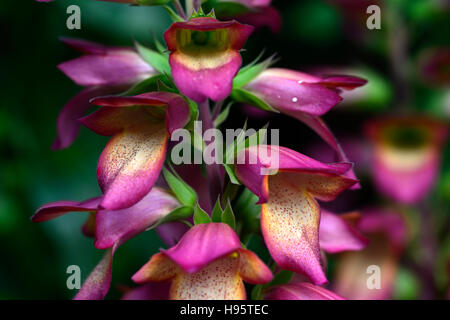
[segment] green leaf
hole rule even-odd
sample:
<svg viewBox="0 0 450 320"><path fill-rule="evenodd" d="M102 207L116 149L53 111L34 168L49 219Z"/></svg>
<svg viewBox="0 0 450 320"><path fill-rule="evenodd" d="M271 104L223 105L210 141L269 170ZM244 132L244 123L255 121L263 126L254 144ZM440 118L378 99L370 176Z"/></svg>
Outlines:
<svg viewBox="0 0 450 320"><path fill-rule="evenodd" d="M212 222L208 214L199 206L198 201L194 209L194 214L193 221L194 219L194 224L204 224Z"/></svg>
<svg viewBox="0 0 450 320"><path fill-rule="evenodd" d="M236 175L235 176L234 167L233 165L223 164L224 167L230 179L231 183L236 184L234 185L239 185L241 184L238 179Z"/></svg>
<svg viewBox="0 0 450 320"><path fill-rule="evenodd" d="M188 218L192 215L193 211L193 208L189 206L183 206L175 209L170 213L166 216L160 220L154 225L149 228L148 230L153 229L165 223L171 222L179 220L183 220Z"/></svg>
<svg viewBox="0 0 450 320"><path fill-rule="evenodd" d="M154 36L154 41L156 49L162 54L165 54L167 52L167 48L155 37Z"/></svg>
<svg viewBox="0 0 450 320"><path fill-rule="evenodd" d="M235 229L235 217L233 212L229 200L225 209L222 214L222 222L227 224L233 229Z"/></svg>
<svg viewBox="0 0 450 320"><path fill-rule="evenodd" d="M174 12L172 8L166 5L164 5L163 8L167 11L173 22L180 22L184 21L184 19L180 17L177 13Z"/></svg>
<svg viewBox="0 0 450 320"><path fill-rule="evenodd" d="M255 232L259 232L260 228L260 219L261 205L256 204L259 198L248 189L244 189L244 190L237 199L234 206L235 212L238 218L243 224L244 233L246 232L251 233Z"/></svg>
<svg viewBox="0 0 450 320"><path fill-rule="evenodd" d="M291 279L293 275L293 272L286 270L281 270L281 271L274 275L274 277L271 282L265 285L267 287L271 286L280 285L288 283Z"/></svg>
<svg viewBox="0 0 450 320"><path fill-rule="evenodd" d="M140 94L148 92L157 91L158 87L158 82L164 78L166 77L163 75L157 75L150 78L143 80L140 82L136 84L131 88L124 92L119 95L124 96L131 96Z"/></svg>
<svg viewBox="0 0 450 320"><path fill-rule="evenodd" d="M236 153L245 148L246 148L257 145L262 144L267 134L267 130L268 124L266 124L266 125L255 133L249 136L245 140L238 143L235 151Z"/></svg>
<svg viewBox="0 0 450 320"><path fill-rule="evenodd" d="M212 221L213 222L221 222L222 220L223 209L221 208L219 199L218 198L214 207L211 215Z"/></svg>
<svg viewBox="0 0 450 320"><path fill-rule="evenodd" d="M171 69L168 60L168 55L160 53L156 51L146 47L142 45L136 41L135 44L137 50L141 57L156 70L164 74L169 75L171 74Z"/></svg>
<svg viewBox="0 0 450 320"><path fill-rule="evenodd" d="M252 93L248 91L241 88L234 88L232 91L231 96L234 100L242 103L246 103L266 111L278 112L278 111L274 109L267 103Z"/></svg>
<svg viewBox="0 0 450 320"><path fill-rule="evenodd" d="M251 295L251 299L254 300L261 300L262 291L263 287L262 285L256 285L252 290Z"/></svg>
<svg viewBox="0 0 450 320"><path fill-rule="evenodd" d="M196 121L197 120L199 115L197 103L189 99L185 99L187 100L190 111L190 120L188 124L186 125L186 129L193 129L194 127L194 121Z"/></svg>
<svg viewBox="0 0 450 320"><path fill-rule="evenodd" d="M216 128L222 124L228 117L230 109L231 105L232 107L233 102L230 102L225 108L217 117L214 121L214 127L216 127Z"/></svg>
<svg viewBox="0 0 450 320"><path fill-rule="evenodd" d="M255 61L246 66L239 71L239 72L233 80L233 88L239 88L244 86L259 75L260 73L266 69L271 65L274 63L274 59L275 58L271 57L255 65Z"/></svg>
<svg viewBox="0 0 450 320"><path fill-rule="evenodd" d="M177 89L174 88L170 86L166 83L160 80L158 80L157 85L157 91L169 92L174 93L178 93Z"/></svg>
<svg viewBox="0 0 450 320"><path fill-rule="evenodd" d="M164 167L163 170L163 174L165 179L169 186L176 196L177 198L183 205L193 207L197 198L197 194L188 184L184 182L181 178L177 177Z"/></svg>
<svg viewBox="0 0 450 320"><path fill-rule="evenodd" d="M241 150L255 145L262 144L267 134L267 130L268 124L265 125L265 126L256 132L250 135L246 138L247 131L246 130L246 124L243 130L239 134L235 141L231 144L226 147L224 158L224 163L226 164L233 163L234 158L235 158L237 153Z"/></svg>
<svg viewBox="0 0 450 320"><path fill-rule="evenodd" d="M247 127L247 120L244 124L242 129L236 139L232 144L226 146L226 148L224 158L224 163L229 163L233 160L234 162L234 158L236 153L237 146L243 141L245 141L245 134Z"/></svg>

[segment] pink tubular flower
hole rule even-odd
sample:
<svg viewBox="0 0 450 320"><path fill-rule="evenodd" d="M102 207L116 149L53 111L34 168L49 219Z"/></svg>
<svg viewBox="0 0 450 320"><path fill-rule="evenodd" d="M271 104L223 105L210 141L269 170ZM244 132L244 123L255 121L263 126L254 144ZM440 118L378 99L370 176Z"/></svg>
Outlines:
<svg viewBox="0 0 450 320"><path fill-rule="evenodd" d="M320 208L315 199L326 201L334 200L340 193L358 182L342 175L352 167L349 163L325 164L283 147L262 145L246 148L237 155L246 159L257 159L256 163L236 164L236 174L240 181L259 197L259 203L262 203L261 214L261 227L265 242L272 257L281 268L303 274L309 277L314 284L323 284L327 281L321 265L319 239ZM262 173L261 169L271 169L278 170L277 174L269 175ZM263 152L270 157L269 161L261 156ZM272 161L278 157L278 166L274 166Z"/></svg>
<svg viewBox="0 0 450 320"><path fill-rule="evenodd" d="M71 47L83 53L81 57L62 63L57 67L77 84L86 88L68 102L63 108L58 116L57 129L57 137L52 146L55 149L62 149L71 145L75 139L78 133L80 124L77 120L84 115L91 106L88 101L97 96L101 96L116 93L124 90L141 80L156 74L155 70L141 59L135 50L131 48L109 47L83 40L63 38L62 42Z"/></svg>
<svg viewBox="0 0 450 320"><path fill-rule="evenodd" d="M437 179L441 158L440 154L442 145L446 139L448 133L444 124L434 120L425 118L401 117L399 118L381 119L370 123L367 127L368 134L373 144L373 152L372 171L376 186L380 193L406 204L414 204L420 202L430 191Z"/></svg>
<svg viewBox="0 0 450 320"><path fill-rule="evenodd" d="M107 249L103 258L95 268L87 279L74 299L103 299L109 290L111 280L113 255L117 247L136 235L146 230L180 205L173 195L162 189L154 187L143 199L133 206L129 208L115 211L98 209L98 207L101 202L102 198L98 197L81 202L69 201L59 201L45 205L38 209L32 218L32 222L42 222L50 220L71 212L90 212L92 213L83 228L84 234L86 230L91 229L95 239L94 246L99 249Z"/></svg>
<svg viewBox="0 0 450 320"><path fill-rule="evenodd" d="M332 254L347 251L359 251L366 247L369 241L366 239L352 223L355 218L359 218L359 214L355 213L351 213L340 215L335 214L323 209L322 208L321 213L319 231L319 237L320 249Z"/></svg>
<svg viewBox="0 0 450 320"><path fill-rule="evenodd" d="M100 206L107 209L114 210L126 208L135 204L147 194L156 182L163 164L165 157L169 135L176 129L184 127L188 122L190 115L188 104L182 97L176 94L164 92L151 92L136 96L126 97L110 97L96 98L90 102L104 107L80 120L85 126L98 134L106 136L113 136L102 153L98 162L97 175L99 183L104 195Z"/></svg>
<svg viewBox="0 0 450 320"><path fill-rule="evenodd" d="M196 225L185 234L176 246L155 255L131 278L138 283L171 281L169 299L185 300L234 299L232 300L245 299L246 295L243 280L253 284L261 284L269 282L273 277L271 272L263 262L252 252L241 248L240 240L232 229L224 223L210 223Z"/></svg>
<svg viewBox="0 0 450 320"><path fill-rule="evenodd" d="M403 217L396 212L387 210L371 209L364 212L361 219L357 224L358 229L365 233L371 241L368 247L363 250L356 252L348 252L344 253L339 257L336 269L336 275L334 280L335 286L335 291L349 299L374 300L390 299L396 277L398 261L407 241L407 227ZM368 287L368 281L371 274L380 276L378 289ZM371 267L376 269L367 269Z"/></svg>
<svg viewBox="0 0 450 320"><path fill-rule="evenodd" d="M342 99L339 94L340 90L351 90L365 84L367 81L357 77L345 76L335 76L319 77L296 71L286 69L270 68L264 71L243 88L253 93L264 100L273 108L284 114L291 116L303 122L313 130L328 144L337 152L340 161L346 162L348 161L346 156L333 134L325 123L320 117L326 113L333 107L339 103ZM351 169L348 173L349 178L355 178L355 175Z"/></svg>
<svg viewBox="0 0 450 320"><path fill-rule="evenodd" d="M164 34L164 38L171 53L169 59L173 79L180 92L189 98L197 102L202 102L209 98L216 101L225 99L230 93L232 89L232 81L241 66L242 60L239 53L252 30L251 26L243 25L235 21L222 22L210 17L197 17L185 22L175 22Z"/></svg>
<svg viewBox="0 0 450 320"><path fill-rule="evenodd" d="M345 300L344 298L322 287L306 282L301 282L297 283L291 283L273 287L268 290L264 297L265 300Z"/></svg>

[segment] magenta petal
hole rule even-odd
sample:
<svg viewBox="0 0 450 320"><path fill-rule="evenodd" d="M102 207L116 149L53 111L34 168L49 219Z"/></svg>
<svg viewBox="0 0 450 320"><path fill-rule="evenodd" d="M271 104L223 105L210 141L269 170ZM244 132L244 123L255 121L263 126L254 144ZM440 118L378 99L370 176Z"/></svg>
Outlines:
<svg viewBox="0 0 450 320"><path fill-rule="evenodd" d="M69 101L62 109L58 115L57 126L57 136L52 145L52 149L63 149L69 147L77 137L79 130L81 124L77 120L86 114L87 111L92 107L89 100L95 97L103 95L111 94L121 89L114 87L91 87L83 90Z"/></svg>
<svg viewBox="0 0 450 320"><path fill-rule="evenodd" d="M291 72L284 74L289 71L280 70L282 71L268 69L258 77L247 85L246 89L256 94L276 109L283 113L293 116L297 113L306 113L312 115L323 115L343 99L334 90L327 87L316 83L307 82L303 82L297 78L291 78ZM308 77L305 81L310 81Z"/></svg>
<svg viewBox="0 0 450 320"><path fill-rule="evenodd" d="M97 43L82 39L63 37L61 37L60 40L62 42L66 45L80 52L89 54L104 55L124 51L130 50L130 48L122 47L115 47L107 46Z"/></svg>
<svg viewBox="0 0 450 320"><path fill-rule="evenodd" d="M332 75L334 76L329 76L323 77L321 81L319 83L324 85L328 87L340 88L348 90L351 90L364 85L367 83L367 80L358 77L352 76L348 76Z"/></svg>
<svg viewBox="0 0 450 320"><path fill-rule="evenodd" d="M150 92L135 96L127 96L121 97L115 96L107 97L103 97L91 100L91 104L107 107L129 107L138 105L139 106L160 106L167 105L166 114L166 126L170 134L175 130L184 127L188 122L190 118L190 110L186 100L179 95L165 92Z"/></svg>
<svg viewBox="0 0 450 320"><path fill-rule="evenodd" d="M336 253L346 251L354 251L363 249L368 244L368 240L354 227L338 215L332 213L322 209L321 212L321 217L319 231L319 240L321 249L329 253Z"/></svg>
<svg viewBox="0 0 450 320"><path fill-rule="evenodd" d="M439 154L430 154L427 160L423 161L422 166L409 170L407 169L406 162L404 167L390 167L385 159L381 158L385 155L376 155L373 164L373 177L378 190L382 193L402 203L409 204L417 204L428 194L438 179L440 164Z"/></svg>
<svg viewBox="0 0 450 320"><path fill-rule="evenodd" d="M313 159L285 147L260 145L244 149L237 156L238 162L235 166L236 174L239 179L243 183L254 193L259 197L259 203L266 202L268 194L267 183L261 169L278 169L282 171L309 172L336 174L343 174L350 170L353 165L346 163L326 164ZM239 159L246 159L245 164L239 164ZM257 161L252 163L252 159ZM278 161L274 160L278 157Z"/></svg>
<svg viewBox="0 0 450 320"><path fill-rule="evenodd" d="M241 248L241 243L235 232L227 224L221 223L209 223L196 225L187 232L181 239L176 246L162 252L183 269L186 273L195 273L213 261L232 253Z"/></svg>
<svg viewBox="0 0 450 320"><path fill-rule="evenodd" d="M169 293L171 282L163 282L161 283L148 283L140 286L129 291L125 293L121 300L169 300Z"/></svg>
<svg viewBox="0 0 450 320"><path fill-rule="evenodd" d="M60 64L58 68L77 84L83 86L104 86L124 84L130 84L141 80L156 73L147 63L142 60L136 52L129 50L114 54L100 55L85 55L80 57Z"/></svg>
<svg viewBox="0 0 450 320"><path fill-rule="evenodd" d="M369 209L364 211L362 217L357 225L358 229L367 234L382 234L386 235L390 242L397 251L401 251L407 242L408 238L408 231L406 223L403 217L396 212L388 210L378 209Z"/></svg>
<svg viewBox="0 0 450 320"><path fill-rule="evenodd" d="M302 283L288 284L275 287L269 290L269 291L264 297L264 299L269 300L345 300L344 298L322 287L311 284L312 283L303 282Z"/></svg>
<svg viewBox="0 0 450 320"><path fill-rule="evenodd" d="M230 51L226 58L227 62L219 65L214 68L203 68L199 70L190 68L190 64L183 62L183 56L172 54L169 59L175 84L182 94L197 102L202 102L209 98L214 101L219 101L224 99L231 93L232 87L232 80L239 70L242 60L238 52Z"/></svg>
<svg viewBox="0 0 450 320"><path fill-rule="evenodd" d="M133 206L129 208L115 211L101 210L97 212L95 239L95 246L99 249L105 249L111 247L116 244L118 246L134 236L144 231L173 210L180 205L174 196L160 188L154 187L145 197Z"/></svg>
<svg viewBox="0 0 450 320"><path fill-rule="evenodd" d="M59 201L47 204L39 208L32 217L31 220L34 222L42 222L50 220L71 212L96 212L98 207L103 197L97 197L82 202L70 201Z"/></svg>
<svg viewBox="0 0 450 320"><path fill-rule="evenodd" d="M114 250L114 248L106 251L102 259L90 274L83 284L83 285L74 298L74 300L101 300L105 297L108 292L110 286L112 273L112 265Z"/></svg>
<svg viewBox="0 0 450 320"><path fill-rule="evenodd" d="M282 18L280 13L273 7L269 6L262 8L257 8L256 10L241 14L235 17L237 21L254 26L257 29L267 26L273 33L279 33L281 28L282 22Z"/></svg>

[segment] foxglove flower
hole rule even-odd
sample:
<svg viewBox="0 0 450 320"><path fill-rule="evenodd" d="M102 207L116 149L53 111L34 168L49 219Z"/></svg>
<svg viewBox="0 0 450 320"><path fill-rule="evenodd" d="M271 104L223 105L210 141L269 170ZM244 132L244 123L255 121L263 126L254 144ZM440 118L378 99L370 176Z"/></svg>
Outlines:
<svg viewBox="0 0 450 320"><path fill-rule="evenodd" d="M80 124L77 120L81 117L84 116L90 107L89 100L97 96L103 96L123 91L139 81L156 74L156 72L152 67L142 60L135 50L131 48L113 47L106 46L83 40L62 38L63 43L83 53L81 57L62 63L57 67L78 85L85 87L82 91L68 102L63 108L58 116L57 129L57 137L52 146L55 149L62 149L71 145L76 138L78 133Z"/></svg>
<svg viewBox="0 0 450 320"><path fill-rule="evenodd" d="M190 117L189 107L185 99L176 94L163 92L151 92L136 96L124 97L106 97L93 99L90 103L104 107L80 120L85 126L98 134L112 137L102 153L98 162L97 175L100 186L104 195L100 206L107 209L114 210L126 208L132 206L145 196L153 186L159 176L166 154L168 138L173 131L186 125Z"/></svg>
<svg viewBox="0 0 450 320"><path fill-rule="evenodd" d="M273 259L281 268L303 274L309 277L314 284L325 284L327 280L322 269L319 241L320 208L316 200L329 201L334 200L340 193L354 185L357 181L343 176L351 167L349 163L325 164L305 156L292 150L282 147L259 145L242 150L238 155L238 162L236 166L236 175L243 184L259 197L259 203L262 203L261 212L261 227L265 242ZM250 159L244 164L240 164L239 159ZM269 175L269 170L277 170L276 174Z"/></svg>
<svg viewBox="0 0 450 320"><path fill-rule="evenodd" d="M297 283L291 283L277 286L270 288L263 298L266 300L345 300L344 298L322 287L306 282L301 282Z"/></svg>
<svg viewBox="0 0 450 320"><path fill-rule="evenodd" d="M242 23L248 24L253 26L257 29L265 26L269 27L272 32L277 33L280 31L281 25L281 14L272 6L270 6L272 0L231 0L229 1L223 1L226 3L222 6L219 6L215 8L217 15L225 20L233 18ZM240 7L229 6L230 2L240 5Z"/></svg>
<svg viewBox="0 0 450 320"><path fill-rule="evenodd" d="M339 257L336 269L335 286L335 291L349 299L374 300L380 300L392 298L392 291L397 272L397 265L405 246L408 237L407 226L402 216L396 212L389 210L371 209L363 212L362 217L357 224L358 229L362 231L370 240L368 247L361 251L344 253ZM379 267L380 283L379 289L375 289L368 287L368 279L371 275L367 271L374 272L374 270L368 270L369 266Z"/></svg>
<svg viewBox="0 0 450 320"><path fill-rule="evenodd" d="M342 99L339 94L340 90L351 90L363 85L367 82L360 78L348 76L337 76L319 77L296 71L286 69L270 68L260 73L256 78L247 84L244 88L264 100L273 108L284 114L291 116L303 122L313 130L328 144L336 151L340 161L347 162L347 157L331 131L326 124L320 117L326 113L333 107L339 103ZM351 178L355 178L355 175L351 169L347 175Z"/></svg>
<svg viewBox="0 0 450 320"><path fill-rule="evenodd" d="M413 204L420 202L429 192L437 180L441 159L440 153L442 145L445 141L448 133L446 127L440 122L425 118L399 118L381 119L368 124L367 132L373 144L373 152L372 171L375 184L379 192L402 203Z"/></svg>
<svg viewBox="0 0 450 320"><path fill-rule="evenodd" d="M359 230L352 224L352 220L360 216L355 213L351 213L340 215L334 214L327 210L322 209L320 216L319 237L320 249L332 254L347 251L359 251L366 247L369 242L367 238L363 236Z"/></svg>
<svg viewBox="0 0 450 320"><path fill-rule="evenodd" d="M50 203L39 208L32 218L32 222L44 222L61 216L70 212L91 212L91 215L83 229L91 229L95 239L94 244L97 249L106 249L104 257L95 268L87 279L74 299L103 299L109 290L112 272L112 261L115 250L122 244L131 238L149 228L180 205L177 199L170 193L160 188L154 187L140 202L129 208L115 211L99 209L102 197L93 198L82 202L70 201L61 201Z"/></svg>
<svg viewBox="0 0 450 320"><path fill-rule="evenodd" d="M177 87L182 94L197 102L203 102L208 98L217 101L225 99L232 91L232 81L241 66L242 60L239 53L253 28L247 25L243 25L235 21L222 22L210 17L197 17L185 22L176 22L163 34L170 53L169 60L172 76Z"/></svg>
<svg viewBox="0 0 450 320"><path fill-rule="evenodd" d="M261 284L269 282L273 277L271 272L265 264L252 252L242 248L239 238L229 226L223 223L210 223L196 225L185 234L177 245L169 249L155 255L133 276L133 280L138 283L171 281L169 298L180 300L195 300L199 299L206 300L215 299L232 300L245 299L246 295L243 280L253 284Z"/></svg>

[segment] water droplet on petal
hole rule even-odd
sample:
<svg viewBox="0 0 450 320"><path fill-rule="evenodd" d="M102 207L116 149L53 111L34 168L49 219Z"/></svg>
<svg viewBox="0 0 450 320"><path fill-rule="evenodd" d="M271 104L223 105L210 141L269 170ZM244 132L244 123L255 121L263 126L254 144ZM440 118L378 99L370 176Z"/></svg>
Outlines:
<svg viewBox="0 0 450 320"><path fill-rule="evenodd" d="M298 98L297 97L293 97L292 100L292 102L296 103L298 100Z"/></svg>

